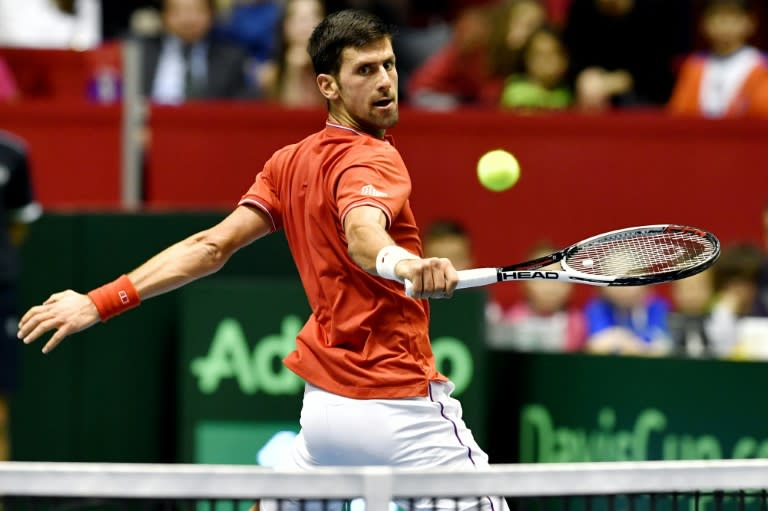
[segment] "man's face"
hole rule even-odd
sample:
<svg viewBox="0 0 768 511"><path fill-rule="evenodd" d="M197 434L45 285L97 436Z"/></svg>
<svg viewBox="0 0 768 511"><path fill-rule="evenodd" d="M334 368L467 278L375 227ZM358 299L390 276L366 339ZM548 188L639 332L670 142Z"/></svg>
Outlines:
<svg viewBox="0 0 768 511"><path fill-rule="evenodd" d="M176 36L186 43L193 43L203 38L208 32L212 23L212 14L207 0L165 0L163 15L163 20L166 30L170 33Z"/></svg>
<svg viewBox="0 0 768 511"><path fill-rule="evenodd" d="M345 48L342 53L342 60L338 76L333 78L333 83L324 88L324 93L331 103L331 115L370 134L382 136L385 130L396 125L399 117L397 92L398 88L398 77L395 65L395 56L389 38L384 38L361 48Z"/></svg>

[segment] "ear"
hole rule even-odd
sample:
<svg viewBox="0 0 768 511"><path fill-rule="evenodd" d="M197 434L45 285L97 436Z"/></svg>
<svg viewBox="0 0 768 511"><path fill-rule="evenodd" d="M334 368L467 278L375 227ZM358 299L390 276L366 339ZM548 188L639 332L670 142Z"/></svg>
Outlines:
<svg viewBox="0 0 768 511"><path fill-rule="evenodd" d="M339 89L338 84L334 76L329 74L319 74L316 79L318 87L321 93L327 100L331 101L337 99L339 96Z"/></svg>

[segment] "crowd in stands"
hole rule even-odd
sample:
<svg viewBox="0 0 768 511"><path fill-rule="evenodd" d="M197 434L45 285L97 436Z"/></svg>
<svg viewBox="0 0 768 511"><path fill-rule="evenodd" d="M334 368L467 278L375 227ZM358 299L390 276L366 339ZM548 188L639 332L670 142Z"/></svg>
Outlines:
<svg viewBox="0 0 768 511"><path fill-rule="evenodd" d="M492 349L528 352L588 353L597 355L672 356L737 360L768 360L768 221L768 202L763 211L765 247L749 242L737 242L726 245L714 266L696 275L664 285L591 288L588 298L579 300L574 297L574 284L559 281L533 280L521 282L521 297L517 302L502 305L490 299L487 309L487 342ZM441 220L431 225L425 232L424 249L426 255L450 258L458 269L468 269L474 266L470 233L459 223L451 220ZM543 241L536 244L528 254L530 260L552 254L558 247ZM556 263L551 269L560 269Z"/></svg>
<svg viewBox="0 0 768 511"><path fill-rule="evenodd" d="M142 91L151 102L177 104L188 100L231 99L275 102L292 107L322 107L305 49L308 34L324 14L348 7L372 10L398 28L394 43L398 58L401 104L422 108L444 110L464 106L532 112L571 109L598 111L615 108L661 108L675 114L713 117L768 116L768 59L763 52L768 44L768 5L754 0L461 0L446 1L368 0L143 0L116 2L93 0L0 0L0 102L24 99L25 91L14 82L14 66L2 63L2 48L94 49L128 39L139 41L143 63Z"/></svg>

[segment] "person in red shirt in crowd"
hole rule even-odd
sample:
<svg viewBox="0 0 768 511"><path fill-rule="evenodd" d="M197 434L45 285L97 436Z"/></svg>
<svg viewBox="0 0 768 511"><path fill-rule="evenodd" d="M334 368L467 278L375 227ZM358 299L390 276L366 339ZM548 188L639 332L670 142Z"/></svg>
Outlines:
<svg viewBox="0 0 768 511"><path fill-rule="evenodd" d="M143 300L168 292L219 270L236 250L280 229L284 231L313 313L296 338L296 348L283 362L306 381L301 419L302 429L279 467L296 471L331 465L376 465L466 470L488 466L488 458L462 419L461 405L451 395L454 385L437 370L429 339L429 298L450 298L458 282L458 272L447 258L423 258L419 232L409 201L411 182L405 164L386 131L398 122L397 74L390 27L366 11L344 10L327 16L314 30L308 45L320 91L328 103L328 118L322 130L274 152L232 213L220 223L167 248L131 272L85 295L69 289L54 295L22 316L18 336L27 344L54 330L42 351L48 353L66 337L136 306ZM490 497L461 504L461 509L507 509L503 498ZM419 500L408 508L456 509L457 501ZM414 299L405 294L403 282L412 281ZM262 511L270 502L261 502Z"/></svg>
<svg viewBox="0 0 768 511"><path fill-rule="evenodd" d="M434 109L450 109L463 105L497 107L507 77L515 71L521 50L532 33L547 20L547 12L540 0L506 0L500 3L488 6L475 6L466 8L456 21L453 39L412 73L407 86L409 103L416 107Z"/></svg>

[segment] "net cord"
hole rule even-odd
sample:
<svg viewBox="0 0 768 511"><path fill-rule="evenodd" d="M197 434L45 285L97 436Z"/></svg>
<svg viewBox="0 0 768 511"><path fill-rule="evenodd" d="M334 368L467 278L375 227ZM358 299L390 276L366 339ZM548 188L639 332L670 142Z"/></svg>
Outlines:
<svg viewBox="0 0 768 511"><path fill-rule="evenodd" d="M387 511L389 502L395 497L503 495L509 497L576 495L608 495L656 492L675 492L757 490L768 489L768 460L712 460L708 461L658 461L528 464L495 464L486 469L463 471L444 469L421 470L383 467L322 467L308 473L284 472L262 467L238 465L133 464L105 463L0 462L0 496L102 497L226 499L281 498L309 499L363 497L369 511Z"/></svg>

